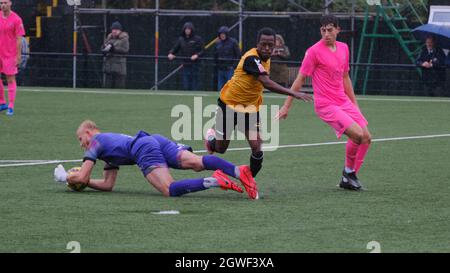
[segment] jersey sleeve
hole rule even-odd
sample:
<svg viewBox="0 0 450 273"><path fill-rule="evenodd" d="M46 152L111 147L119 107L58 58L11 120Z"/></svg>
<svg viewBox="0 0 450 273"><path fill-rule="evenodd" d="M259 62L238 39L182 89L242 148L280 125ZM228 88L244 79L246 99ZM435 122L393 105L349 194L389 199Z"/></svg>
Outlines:
<svg viewBox="0 0 450 273"><path fill-rule="evenodd" d="M346 62L344 68L344 72L346 72L346 73L350 71L350 56L349 49L347 44L345 44L346 60Z"/></svg>
<svg viewBox="0 0 450 273"><path fill-rule="evenodd" d="M243 70L249 74L253 75L257 77L258 76L264 75L268 75L268 73L265 69L261 63L261 60L256 56L250 56L245 59L243 67Z"/></svg>
<svg viewBox="0 0 450 273"><path fill-rule="evenodd" d="M20 18L18 18L15 23L15 29L14 29L16 37L20 36L24 36L25 34L25 32L23 22Z"/></svg>
<svg viewBox="0 0 450 273"><path fill-rule="evenodd" d="M84 156L83 161L89 160L95 162L98 158L101 150L101 146L99 142L97 140L93 139L88 149L85 153Z"/></svg>
<svg viewBox="0 0 450 273"><path fill-rule="evenodd" d="M300 69L300 73L305 76L312 76L315 70L317 65L316 58L315 54L313 50L309 49L305 54L305 56L302 62L301 68Z"/></svg>
<svg viewBox="0 0 450 273"><path fill-rule="evenodd" d="M104 171L115 170L119 170L120 168L120 167L114 164L110 163L105 163L104 170Z"/></svg>

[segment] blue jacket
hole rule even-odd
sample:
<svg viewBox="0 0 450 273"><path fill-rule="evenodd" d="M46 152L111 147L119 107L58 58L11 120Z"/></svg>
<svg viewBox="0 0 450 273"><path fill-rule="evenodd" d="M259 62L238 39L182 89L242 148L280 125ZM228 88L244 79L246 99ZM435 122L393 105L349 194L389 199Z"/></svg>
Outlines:
<svg viewBox="0 0 450 273"><path fill-rule="evenodd" d="M222 33L226 34L227 38L224 40L219 39L216 44L214 57L216 61L217 67L222 70L233 69L235 65L241 57L241 52L237 40L228 36L229 32L228 27L220 27L218 35Z"/></svg>
<svg viewBox="0 0 450 273"><path fill-rule="evenodd" d="M25 69L27 64L27 62L29 58L29 46L25 37L22 37L22 42L21 40L22 45L21 58L21 62L19 68L21 70Z"/></svg>

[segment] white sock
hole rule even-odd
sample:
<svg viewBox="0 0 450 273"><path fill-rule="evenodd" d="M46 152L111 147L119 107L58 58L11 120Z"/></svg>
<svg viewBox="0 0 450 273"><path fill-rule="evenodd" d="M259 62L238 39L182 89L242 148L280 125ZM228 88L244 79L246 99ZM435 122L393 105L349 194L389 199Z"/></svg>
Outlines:
<svg viewBox="0 0 450 273"><path fill-rule="evenodd" d="M348 167L345 167L345 171L347 174L355 172L354 170Z"/></svg>
<svg viewBox="0 0 450 273"><path fill-rule="evenodd" d="M205 178L203 184L204 187L208 189L212 187L219 187L219 184L216 178L210 177L209 178Z"/></svg>
<svg viewBox="0 0 450 273"><path fill-rule="evenodd" d="M240 170L238 166L236 166L235 169L235 178L240 179Z"/></svg>

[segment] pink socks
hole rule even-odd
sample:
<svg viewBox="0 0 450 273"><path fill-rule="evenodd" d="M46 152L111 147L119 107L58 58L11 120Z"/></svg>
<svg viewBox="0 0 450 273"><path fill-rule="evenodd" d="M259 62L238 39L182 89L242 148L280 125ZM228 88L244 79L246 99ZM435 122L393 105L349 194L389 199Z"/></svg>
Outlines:
<svg viewBox="0 0 450 273"><path fill-rule="evenodd" d="M6 103L4 95L4 88L2 80L0 78L0 104L4 104Z"/></svg>
<svg viewBox="0 0 450 273"><path fill-rule="evenodd" d="M8 108L10 108L14 109L14 104L16 95L16 91L17 87L16 82L15 82L8 84L8 90L9 104Z"/></svg>
<svg viewBox="0 0 450 273"><path fill-rule="evenodd" d="M346 146L346 154L345 167L346 167L353 170L355 169L355 162L359 146L359 145L354 143L351 139L348 139Z"/></svg>
<svg viewBox="0 0 450 273"><path fill-rule="evenodd" d="M361 145L356 144L352 141L350 139L347 141L346 148L346 154L345 167L346 167L353 170L357 173L358 173L364 161L366 155L370 147L370 144L359 144Z"/></svg>
<svg viewBox="0 0 450 273"><path fill-rule="evenodd" d="M370 144L360 144L359 147L356 157L355 167L354 168L356 173L358 173L364 161L366 155L370 147Z"/></svg>

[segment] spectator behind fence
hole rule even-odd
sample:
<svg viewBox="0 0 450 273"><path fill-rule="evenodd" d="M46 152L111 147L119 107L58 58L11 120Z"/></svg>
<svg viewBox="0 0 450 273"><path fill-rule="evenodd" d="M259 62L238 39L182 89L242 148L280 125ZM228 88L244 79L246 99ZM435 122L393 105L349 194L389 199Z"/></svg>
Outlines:
<svg viewBox="0 0 450 273"><path fill-rule="evenodd" d="M105 55L104 66L104 72L106 77L106 81L105 88L126 88L127 63L126 65L127 60L125 54L128 54L129 50L129 37L128 33L124 32L122 26L119 22L114 22L111 27L111 33L107 36L101 49L102 53Z"/></svg>
<svg viewBox="0 0 450 273"><path fill-rule="evenodd" d="M449 68L450 68L450 50L447 54L446 59L446 67Z"/></svg>
<svg viewBox="0 0 450 273"><path fill-rule="evenodd" d="M229 36L229 28L225 26L221 26L218 31L218 40L216 44L214 57L216 62L217 72L217 79L218 81L217 90L220 91L227 81L231 79L233 75L235 64L236 66L237 62L241 57L241 51L238 44L237 40Z"/></svg>
<svg viewBox="0 0 450 273"><path fill-rule="evenodd" d="M270 79L271 79L286 88L289 84L289 76L288 65L285 63L277 63L277 61L286 61L290 58L290 53L288 48L285 44L283 37L277 33L276 38L276 44L273 51L271 58L272 59Z"/></svg>
<svg viewBox="0 0 450 273"><path fill-rule="evenodd" d="M25 84L25 76L27 64L30 56L29 44L26 38L22 36L21 41L21 62L18 67L18 73L16 77L16 81L19 86L24 86Z"/></svg>
<svg viewBox="0 0 450 273"><path fill-rule="evenodd" d="M433 96L438 96L443 94L442 91L444 83L443 79L445 75L445 55L444 51L440 48L435 46L435 41L433 37L428 37L425 43L426 47L422 51L418 59L417 60L416 64L422 68L422 77L423 85L426 95Z"/></svg>
<svg viewBox="0 0 450 273"><path fill-rule="evenodd" d="M183 64L183 88L186 90L198 90L198 85L199 81L198 77L199 71L199 57L203 54L204 48L203 41L201 37L195 34L194 25L190 22L188 22L183 25L182 32L176 43L169 53L168 58L171 62L175 58L179 51L180 57L184 57Z"/></svg>
<svg viewBox="0 0 450 273"><path fill-rule="evenodd" d="M21 62L19 66L19 73L20 73L26 68L29 57L30 50L29 49L29 45L26 38L22 36L21 41Z"/></svg>
<svg viewBox="0 0 450 273"><path fill-rule="evenodd" d="M446 80L449 79L450 79L450 51L448 50L447 49L446 62L446 70L444 74L445 75L444 82L444 89L445 91L443 95L446 96L450 96L450 80Z"/></svg>

